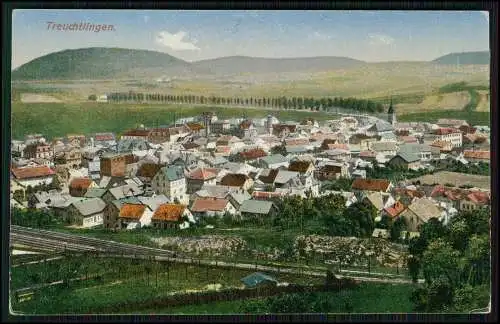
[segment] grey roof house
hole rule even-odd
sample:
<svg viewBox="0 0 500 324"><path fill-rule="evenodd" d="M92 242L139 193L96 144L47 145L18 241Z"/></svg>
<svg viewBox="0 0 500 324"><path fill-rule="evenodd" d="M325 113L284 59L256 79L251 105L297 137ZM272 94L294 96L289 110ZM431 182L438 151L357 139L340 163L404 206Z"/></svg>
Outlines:
<svg viewBox="0 0 500 324"><path fill-rule="evenodd" d="M256 272L254 273L249 275L239 280L244 284L246 288L254 288L260 286L267 285L271 285L276 286L279 282L274 278L266 274L260 272Z"/></svg>
<svg viewBox="0 0 500 324"><path fill-rule="evenodd" d="M289 163L289 159L286 157L280 154L276 154L272 155L266 156L260 159L260 163L263 168L274 169L278 168L282 166L287 167Z"/></svg>
<svg viewBox="0 0 500 324"><path fill-rule="evenodd" d="M245 200L241 205L239 211L243 219L258 217L261 221L263 216L268 216L272 217L277 213L277 209L273 202L269 201L257 200Z"/></svg>

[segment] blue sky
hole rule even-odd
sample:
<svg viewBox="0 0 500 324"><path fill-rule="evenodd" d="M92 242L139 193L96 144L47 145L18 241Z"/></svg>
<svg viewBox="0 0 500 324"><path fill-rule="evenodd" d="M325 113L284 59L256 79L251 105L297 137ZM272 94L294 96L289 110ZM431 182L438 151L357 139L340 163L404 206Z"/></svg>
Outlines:
<svg viewBox="0 0 500 324"><path fill-rule="evenodd" d="M13 68L40 56L60 50L99 46L144 49L160 51L190 61L236 55L267 57L345 56L371 62L384 61L429 60L453 52L489 50L489 30L487 14L477 11L189 11L139 10L15 10L13 14L12 61ZM48 29L48 22L67 24L85 22L96 24L113 25L115 30L98 32L82 31L60 31Z"/></svg>

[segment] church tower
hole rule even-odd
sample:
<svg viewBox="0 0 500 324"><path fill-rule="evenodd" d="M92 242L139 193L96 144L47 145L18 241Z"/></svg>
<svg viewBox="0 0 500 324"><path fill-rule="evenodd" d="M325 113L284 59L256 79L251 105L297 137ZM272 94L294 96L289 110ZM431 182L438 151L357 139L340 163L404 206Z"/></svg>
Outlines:
<svg viewBox="0 0 500 324"><path fill-rule="evenodd" d="M389 108L387 113L388 115L388 122L392 125L394 126L396 123L396 115L395 110L392 103L392 98L391 96Z"/></svg>

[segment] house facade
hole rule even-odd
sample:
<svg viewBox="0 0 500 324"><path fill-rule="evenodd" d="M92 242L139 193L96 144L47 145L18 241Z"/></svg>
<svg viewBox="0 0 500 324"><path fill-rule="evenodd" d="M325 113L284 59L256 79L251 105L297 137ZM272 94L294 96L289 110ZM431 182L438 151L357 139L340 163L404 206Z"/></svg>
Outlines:
<svg viewBox="0 0 500 324"><path fill-rule="evenodd" d="M171 201L178 201L182 204L186 204L187 205L189 201L189 197L186 191L187 190L186 181L183 169L180 167L174 166L162 167L159 172L154 176L151 183L151 187L155 192L157 194L163 194Z"/></svg>
<svg viewBox="0 0 500 324"><path fill-rule="evenodd" d="M413 154L399 153L388 161L388 165L395 168L402 168L407 170L412 169L417 169L421 167L421 161L420 157L415 154Z"/></svg>
<svg viewBox="0 0 500 324"><path fill-rule="evenodd" d="M210 185L216 185L217 173L218 173L217 169L213 168L206 168L202 167L194 170L186 175L187 194L191 194L201 189L205 184Z"/></svg>
<svg viewBox="0 0 500 324"><path fill-rule="evenodd" d="M24 158L29 159L38 159L42 158L47 159L52 159L53 155L53 150L52 150L50 145L43 143L35 143L33 144L27 145L24 149L23 156Z"/></svg>
<svg viewBox="0 0 500 324"><path fill-rule="evenodd" d="M11 172L14 180L21 186L25 188L29 186L34 187L43 184L47 185L51 184L55 175L55 171L50 168L46 166L41 166L37 167L30 167L14 168Z"/></svg>
<svg viewBox="0 0 500 324"><path fill-rule="evenodd" d="M194 200L194 201L190 209L195 219L199 219L205 217L221 217L227 214L234 215L237 211L233 205L228 199L210 198L198 198Z"/></svg>
<svg viewBox="0 0 500 324"><path fill-rule="evenodd" d="M126 173L126 159L124 155L117 154L113 155L102 156L100 160L100 170L101 176L120 177L124 177Z"/></svg>
<svg viewBox="0 0 500 324"><path fill-rule="evenodd" d="M106 206L105 202L99 198L91 198L74 202L66 208L64 215L64 219L66 223L79 227L85 228L89 228L101 225L103 224L104 214L104 210Z"/></svg>
<svg viewBox="0 0 500 324"><path fill-rule="evenodd" d="M437 129L434 133L435 137L433 138L437 141L442 141L450 143L453 148L457 148L462 146L463 136L461 131L457 129L451 128L439 128L441 129Z"/></svg>

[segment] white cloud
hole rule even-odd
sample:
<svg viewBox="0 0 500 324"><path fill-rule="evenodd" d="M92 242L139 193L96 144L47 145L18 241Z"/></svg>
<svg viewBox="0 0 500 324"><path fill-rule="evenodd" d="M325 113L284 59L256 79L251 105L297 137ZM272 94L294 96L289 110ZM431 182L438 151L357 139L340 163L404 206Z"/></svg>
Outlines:
<svg viewBox="0 0 500 324"><path fill-rule="evenodd" d="M326 34L316 31L309 35L309 38L319 40L329 40L334 38L334 36L332 35Z"/></svg>
<svg viewBox="0 0 500 324"><path fill-rule="evenodd" d="M394 44L395 40L391 37L387 35L377 34L371 34L369 35L368 36L370 45L390 45Z"/></svg>
<svg viewBox="0 0 500 324"><path fill-rule="evenodd" d="M479 12L481 13L488 23L489 23L489 12L487 11L483 11Z"/></svg>
<svg viewBox="0 0 500 324"><path fill-rule="evenodd" d="M162 31L158 33L156 39L156 43L162 46L168 47L173 50L201 50L191 41L185 40L186 33L184 31L180 31L175 34L172 34L166 31Z"/></svg>

